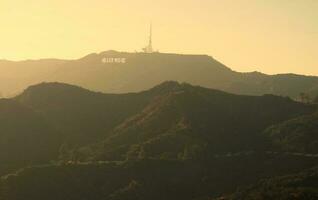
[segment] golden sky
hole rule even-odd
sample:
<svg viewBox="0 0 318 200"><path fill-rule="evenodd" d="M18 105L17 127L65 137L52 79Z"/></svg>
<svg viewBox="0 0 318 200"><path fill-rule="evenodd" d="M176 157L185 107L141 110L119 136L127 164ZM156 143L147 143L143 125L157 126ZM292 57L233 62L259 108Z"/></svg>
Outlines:
<svg viewBox="0 0 318 200"><path fill-rule="evenodd" d="M112 49L122 51L132 51L139 50L146 45L150 20L154 26L154 47L162 52L167 52L193 54L207 54L212 56L237 71L261 71L269 74L288 72L318 75L318 0L150 0L27 0L0 0L0 21L1 25L0 42L0 58L14 60L46 58L65 58L69 59L78 58L90 53Z"/></svg>

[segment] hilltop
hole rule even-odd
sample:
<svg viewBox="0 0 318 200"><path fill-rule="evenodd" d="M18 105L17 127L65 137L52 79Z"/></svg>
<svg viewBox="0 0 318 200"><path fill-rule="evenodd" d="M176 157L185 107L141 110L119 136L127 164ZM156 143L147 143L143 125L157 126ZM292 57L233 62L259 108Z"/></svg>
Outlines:
<svg viewBox="0 0 318 200"><path fill-rule="evenodd" d="M120 160L131 157L135 158L139 156L143 157L177 159L180 158L194 158L202 156L209 156L220 153L264 150L265 146L265 139L260 133L269 126L302 115L312 112L313 106L305 106L289 99L270 95L258 96L247 96L235 95L216 90L213 90L187 84L180 84L168 82L153 88L150 92L156 91L158 95L146 106L141 111L127 119L113 129L102 145L103 146L98 159L107 160L111 159Z"/></svg>
<svg viewBox="0 0 318 200"><path fill-rule="evenodd" d="M31 86L14 98L0 100L0 141L1 145L0 162L0 199L10 200L17 199L90 199L94 200L105 199L184 199L207 198L233 193L237 187L256 183L260 179L296 173L317 165L316 148L302 148L308 144L304 139L313 141L310 147L315 147L315 134L306 130L315 130L316 106L297 102L289 98L271 95L253 96L239 95L173 81L166 81L148 90L136 93L110 94L96 92L76 86L63 83L43 83ZM293 130L293 124L299 122L303 124L299 130L291 133L282 143L278 143L276 138L284 137L289 130ZM292 147L293 152L286 153Z"/></svg>
<svg viewBox="0 0 318 200"><path fill-rule="evenodd" d="M161 53L132 53L112 51L105 51L105 52L90 54L82 58L74 60L58 60L54 59L38 60L14 62L10 61L0 61L0 78L3 82L0 91L5 94L17 94L30 85L42 82L61 82L80 86L91 90L109 93L117 93L138 92L149 89L165 81L171 80L198 85L209 88L217 89L237 94L252 95L272 94L297 98L300 93L306 93L314 97L318 94L318 78L314 76L308 76L289 74L268 75L256 72L246 73L235 72L209 55L188 55Z"/></svg>
<svg viewBox="0 0 318 200"><path fill-rule="evenodd" d="M57 160L62 150L64 159L73 159L69 157L76 150L81 156L77 159L85 160L98 159L105 160L135 158L144 153L143 157L157 158L164 157L174 159L200 157L208 151L210 156L216 154L265 149L268 144L263 140L264 134L260 133L273 124L278 124L290 119L314 112L315 106L295 102L288 98L270 95L258 96L248 96L238 95L172 81L163 83L143 92L122 94L108 94L95 92L76 86L60 83L43 83L31 86L15 98L0 100L1 113L0 117L2 141L5 145L11 136L17 143L2 146L4 153L23 149L34 148L35 157L29 160L29 163L38 162L45 163L53 160ZM20 160L15 160L14 163L21 164ZM50 153L41 155L49 149ZM42 142L38 146L38 139Z"/></svg>

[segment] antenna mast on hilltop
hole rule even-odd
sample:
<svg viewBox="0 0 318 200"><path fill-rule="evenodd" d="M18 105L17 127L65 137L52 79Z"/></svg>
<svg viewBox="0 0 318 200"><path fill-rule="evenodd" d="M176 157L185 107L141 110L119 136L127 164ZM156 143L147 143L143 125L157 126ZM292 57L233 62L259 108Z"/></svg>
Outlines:
<svg viewBox="0 0 318 200"><path fill-rule="evenodd" d="M153 53L154 51L153 52L152 41L152 23L150 23L150 28L149 41L148 45L144 48L143 49L144 53Z"/></svg>

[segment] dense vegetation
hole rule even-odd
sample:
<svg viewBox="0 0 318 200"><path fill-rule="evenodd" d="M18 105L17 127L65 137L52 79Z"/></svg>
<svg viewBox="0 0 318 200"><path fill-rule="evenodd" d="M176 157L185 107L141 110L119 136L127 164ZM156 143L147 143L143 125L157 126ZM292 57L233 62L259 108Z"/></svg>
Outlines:
<svg viewBox="0 0 318 200"><path fill-rule="evenodd" d="M294 119L289 120L269 128L264 132L264 135L269 136L270 140L272 145L273 143L273 148L284 151L304 153L314 154L318 154L318 113L316 113L299 117Z"/></svg>
<svg viewBox="0 0 318 200"><path fill-rule="evenodd" d="M266 147L265 138L259 133L269 126L300 115L312 112L312 107L294 102L287 98L283 98L270 95L266 95L261 97L241 96L229 94L214 90L210 90L185 84L179 84L172 82L166 82L153 90L165 89L167 91L157 97L139 113L131 117L115 128L102 144L101 155L96 159L109 160L121 160L126 158L135 157L167 158L171 159L184 158L189 158L199 156L209 156L221 153L264 150Z"/></svg>
<svg viewBox="0 0 318 200"><path fill-rule="evenodd" d="M0 181L0 200L57 200L88 199L92 200L147 199L208 199L232 193L239 187L254 184L261 179L297 173L305 169L317 166L316 143L317 118L316 105L306 104L294 101L289 98L271 95L255 96L246 96L230 94L225 92L174 82L165 82L149 90L139 93L117 94L106 94L93 92L79 87L58 83L44 83L30 87L16 98L0 100L0 173L2 177Z"/></svg>
<svg viewBox="0 0 318 200"><path fill-rule="evenodd" d="M35 164L46 162L57 157L59 153L59 148L62 141L61 135L51 126L49 122L44 119L39 115L29 108L23 106L14 100L6 99L1 99L0 102L0 174L5 173L12 168L14 169L18 167Z"/></svg>
<svg viewBox="0 0 318 200"><path fill-rule="evenodd" d="M120 123L125 119L138 112L150 101L153 95L148 93L130 94L115 95L98 93L89 91L82 88L65 84L55 83L45 83L34 86L31 86L20 95L13 99L23 105L30 108L36 112L39 113L60 131L66 138L68 143L76 145L81 145L97 141L103 137L110 130Z"/></svg>
<svg viewBox="0 0 318 200"><path fill-rule="evenodd" d="M226 197L218 198L225 200L229 199L234 200L242 200L240 199L253 200L255 199L260 200L265 200L269 199L276 200L287 200L291 199L304 200L313 200L318 199L318 168L314 168L312 169L303 171L303 172L296 174L269 179L263 180L256 184L246 188L241 189L234 194Z"/></svg>
<svg viewBox="0 0 318 200"><path fill-rule="evenodd" d="M311 159L298 157L280 156L252 155L233 157L223 157L203 161L201 160L148 160L148 159L133 161L101 163L58 165L26 168L14 174L3 177L0 186L2 190L0 194L0 199L11 200L57 200L120 200L131 199L146 200L151 199L156 200L160 200L164 199L169 200L182 199L186 200L195 199L206 199L219 196L223 193L229 193L235 190L237 186L242 186L253 183L262 178L266 178L278 175L284 175L290 173L294 173L305 168L312 166L317 163L317 159Z"/></svg>

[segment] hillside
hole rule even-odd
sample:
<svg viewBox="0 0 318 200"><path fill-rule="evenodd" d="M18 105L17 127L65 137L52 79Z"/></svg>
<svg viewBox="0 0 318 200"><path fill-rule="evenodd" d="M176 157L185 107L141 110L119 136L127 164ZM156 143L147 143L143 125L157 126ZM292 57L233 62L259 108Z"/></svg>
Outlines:
<svg viewBox="0 0 318 200"><path fill-rule="evenodd" d="M80 148L85 146L85 154L87 154L87 145L97 144L88 148L99 149L90 151L91 156L104 160L113 159L126 159L127 155L133 156L145 151L150 157L161 157L174 158L191 156L191 154L202 154L206 150L209 154L257 150L265 148L264 136L260 133L267 127L301 115L312 113L315 108L310 105L301 104L286 98L269 95L259 96L242 96L185 84L180 84L176 82L165 82L149 90L139 93L117 94L106 94L93 92L76 86L57 83L44 83L30 87L14 99L22 105L31 109L47 120L63 137L63 142L74 148Z"/></svg>
<svg viewBox="0 0 318 200"><path fill-rule="evenodd" d="M273 144L273 148L274 148L280 151L293 152L316 154L318 153L318 132L317 134L318 126L318 112L313 114L299 117L294 119L288 120L282 123L273 126L264 131L264 135L270 138L270 143Z"/></svg>
<svg viewBox="0 0 318 200"><path fill-rule="evenodd" d="M126 120L114 129L110 135L102 144L101 156L97 159L111 159L120 160L129 157L136 157L140 156L160 158L163 157L172 159L192 157L215 154L235 152L264 150L266 147L265 138L260 133L269 126L313 111L314 107L301 104L293 101L289 99L270 95L260 96L243 96L230 94L223 92L194 86L187 84L180 84L172 82L166 82L151 90L158 91L165 91L162 95L158 96L140 112Z"/></svg>
<svg viewBox="0 0 318 200"><path fill-rule="evenodd" d="M38 85L32 86L27 89L20 95L14 98L17 101L23 105L31 108L42 115L64 135L67 142L76 145L81 145L97 141L106 135L108 131L109 131L128 117L140 111L150 100L152 96L145 93L133 94L106 94L93 92L76 86L58 83L43 83Z"/></svg>
<svg viewBox="0 0 318 200"><path fill-rule="evenodd" d="M94 163L88 163L65 165L54 165L30 167L21 170L14 174L2 177L0 181L0 199L11 200L44 200L127 200L147 200L151 199L156 200L169 200L182 199L186 200L203 199L209 199L212 197L217 197L224 193L231 193L235 191L237 187L256 183L259 179L299 172L299 171L313 166L317 163L317 159L297 157L279 156L255 155L230 158L218 158L203 162L195 160L179 161L181 160L141 160L137 161Z"/></svg>
<svg viewBox="0 0 318 200"><path fill-rule="evenodd" d="M282 124L315 115L316 106L293 101L289 98L271 95L255 96L238 95L178 82L168 81L142 92L122 94L107 94L95 92L76 86L60 83L44 83L32 86L13 99L0 99L0 139L1 147L0 160L2 164L0 170L0 199L6 200L43 199L90 199L94 200L105 199L183 199L208 198L233 193L237 187L254 184L260 179L296 173L317 165L317 156L306 156L307 149L299 154L288 154L286 149L280 149L284 145L277 145L272 134L267 134L269 130L274 130ZM298 127L315 127L314 118ZM298 144L301 140L290 140L290 145ZM309 132L304 128L305 135ZM295 147L295 151L302 150ZM18 168L22 169L14 173Z"/></svg>
<svg viewBox="0 0 318 200"><path fill-rule="evenodd" d="M129 157L133 158L145 151L148 157L185 158L203 154L205 150L212 154L263 149L265 144L260 133L269 126L305 114L313 112L314 107L295 102L290 99L268 95L258 97L234 95L219 91L175 82L166 82L141 93L115 94L106 94L93 92L76 86L58 83L44 83L30 87L14 99L0 100L1 116L1 141L5 144L9 137L16 137L16 143L8 143L2 146L3 152L7 152L9 148L18 149L26 144L40 152L53 151L56 155L47 155L46 161L57 158L56 152L60 152L63 145L69 151L76 149L85 154L84 159L125 159ZM28 140L24 139L28 132ZM12 102L8 108L7 102ZM30 163L34 160L30 158ZM227 126L230 122L231 126ZM34 136L37 140L33 140Z"/></svg>
<svg viewBox="0 0 318 200"><path fill-rule="evenodd" d="M59 153L58 149L61 143L61 137L57 131L41 116L24 106L13 100L7 99L1 99L0 102L0 174L4 173L8 170L28 165L43 163L47 163L52 159L56 159Z"/></svg>
<svg viewBox="0 0 318 200"><path fill-rule="evenodd" d="M54 59L15 62L5 61L0 61L0 84L1 82L0 92L4 95L11 95L16 94L31 85L42 82L61 82L81 86L91 90L109 93L117 93L138 92L149 89L165 81L171 80L188 83L205 87L217 89L237 94L254 95L272 94L297 98L301 92L308 93L313 99L318 93L318 78L313 76L306 76L290 74L268 75L256 72L248 73L244 73L236 72L209 56L205 55L184 55L160 53L147 54L141 53L130 53L111 51L108 51L97 54L90 54L82 58L75 60L52 60Z"/></svg>
<svg viewBox="0 0 318 200"><path fill-rule="evenodd" d="M264 200L270 199L275 200L295 199L300 200L313 200L318 198L318 168L314 168L309 170L306 170L300 173L268 179L260 181L256 184L249 187L243 189L231 195L226 197L218 198L224 200L238 200L242 199L251 200L253 199Z"/></svg>

